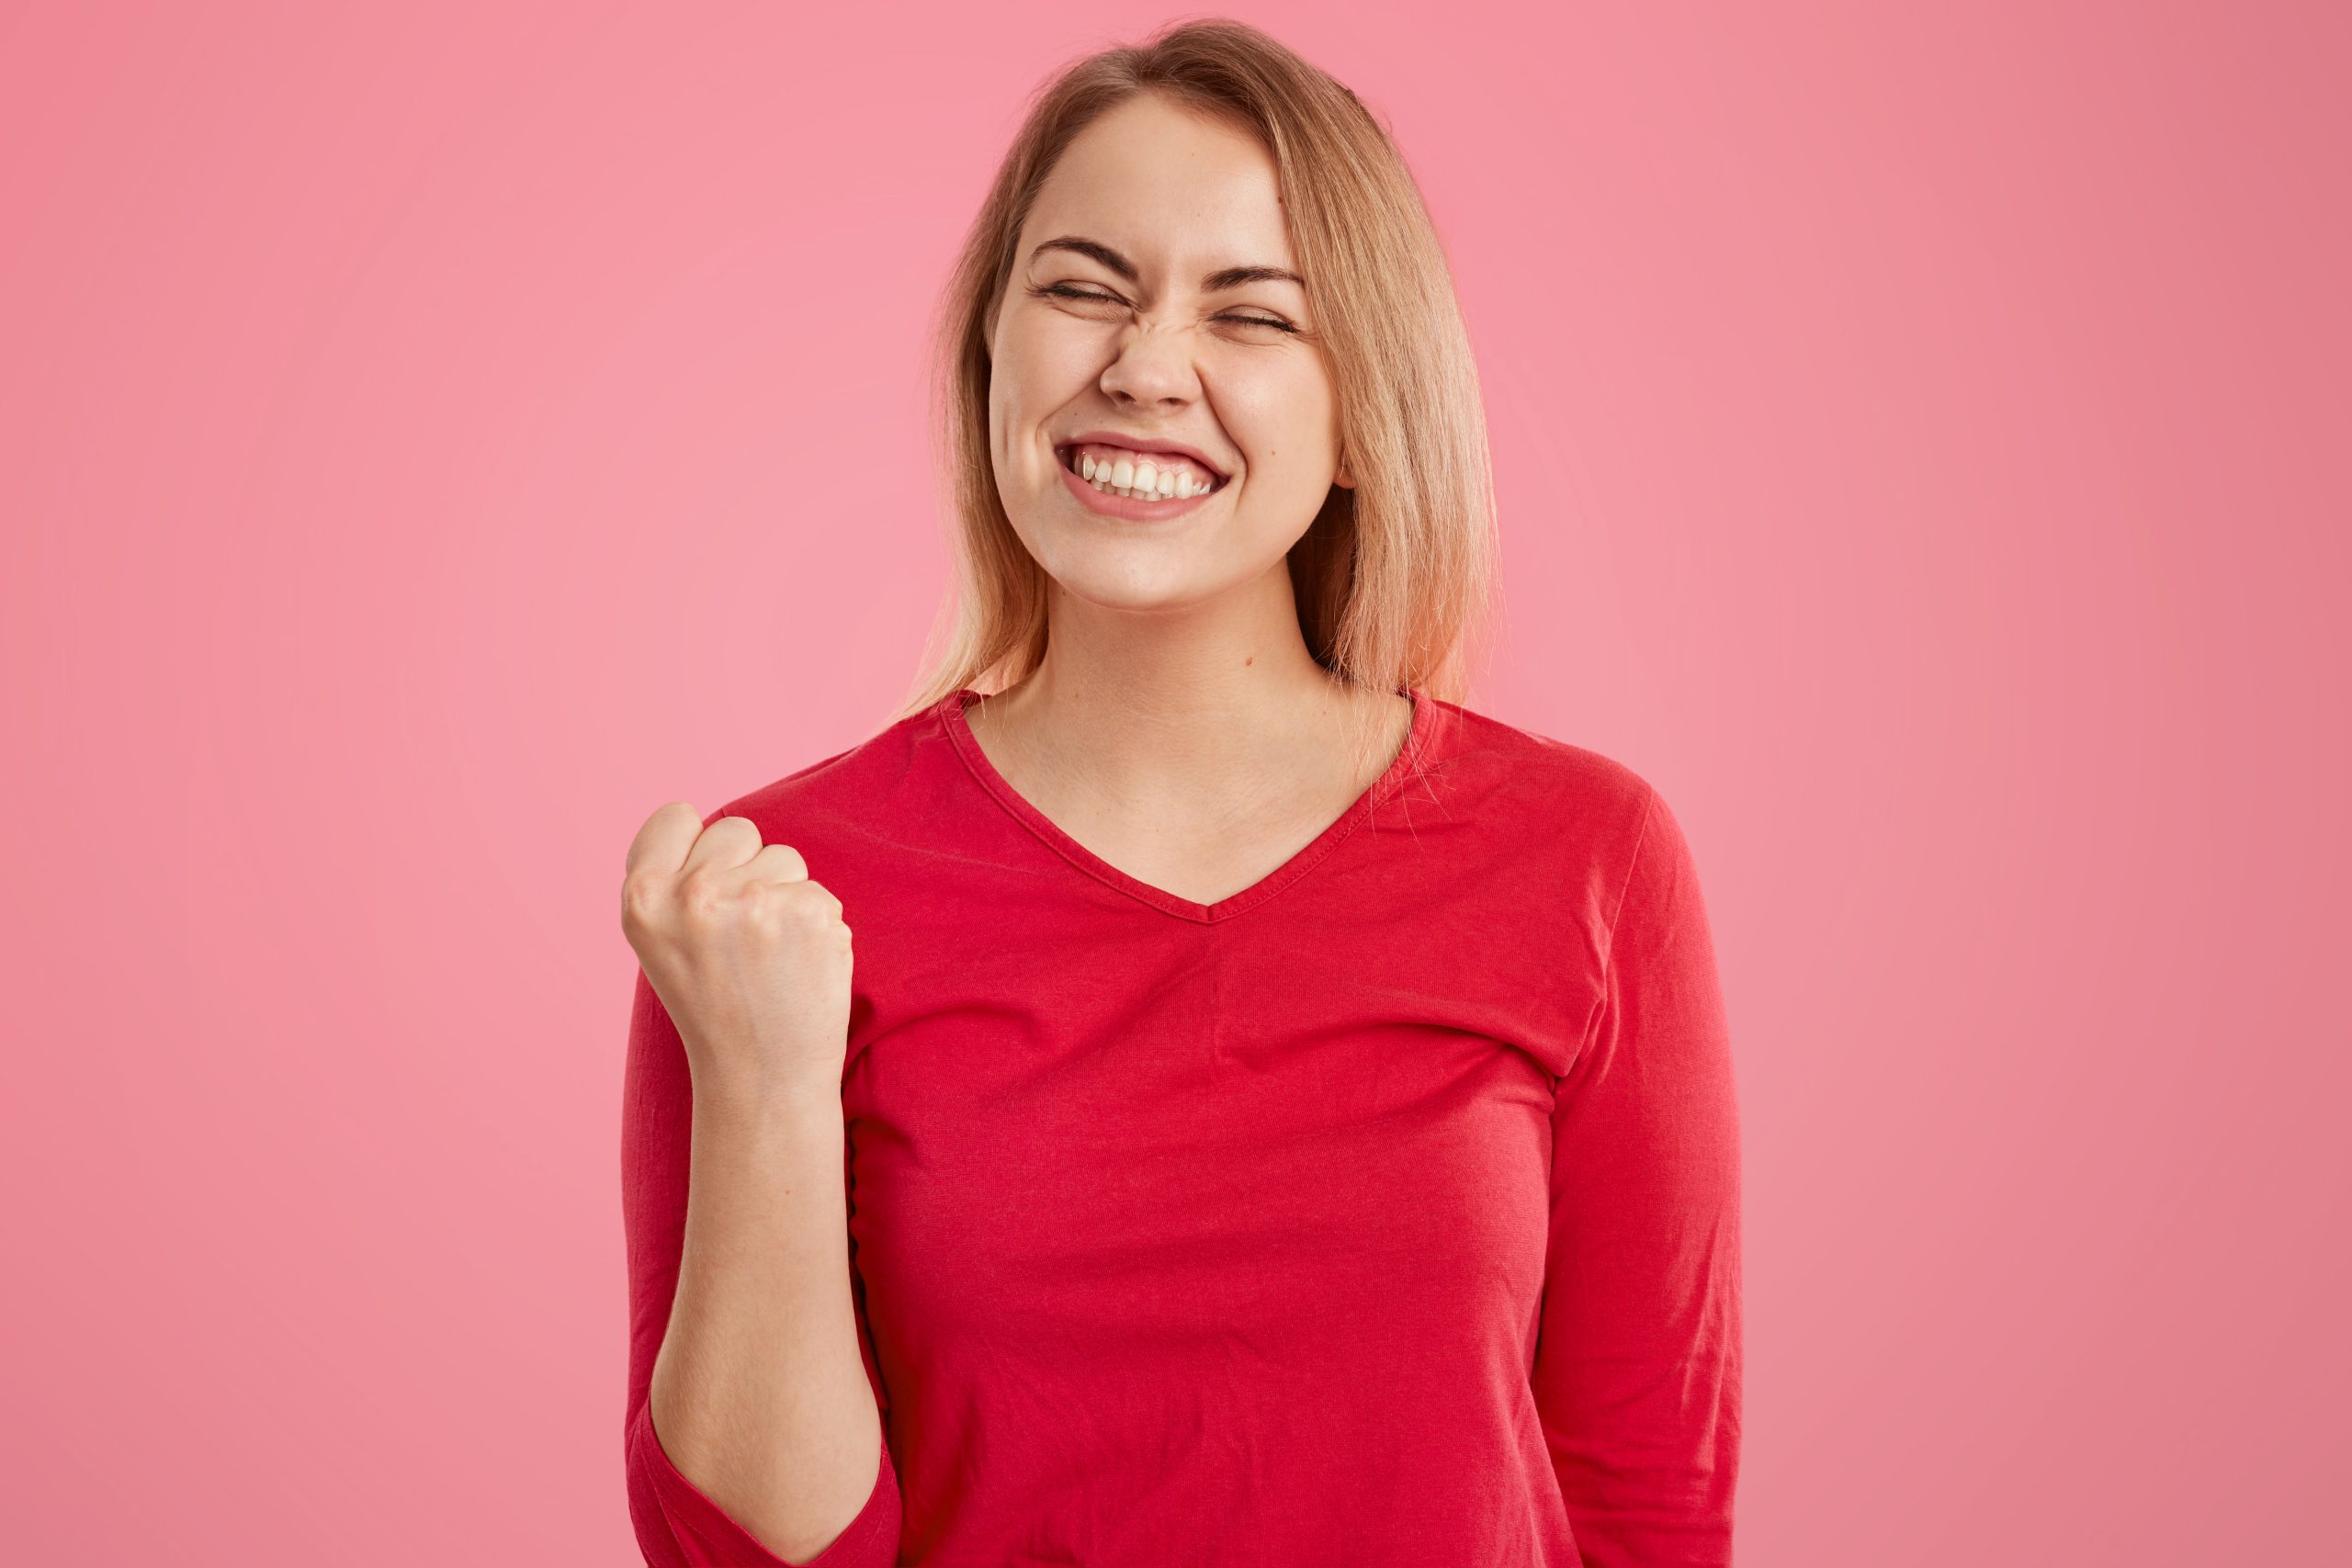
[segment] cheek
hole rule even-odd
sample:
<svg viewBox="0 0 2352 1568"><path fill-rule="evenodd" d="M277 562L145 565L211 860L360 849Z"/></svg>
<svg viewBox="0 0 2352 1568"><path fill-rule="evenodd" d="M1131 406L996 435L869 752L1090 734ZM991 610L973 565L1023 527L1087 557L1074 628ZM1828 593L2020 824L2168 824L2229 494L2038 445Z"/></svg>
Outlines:
<svg viewBox="0 0 2352 1568"><path fill-rule="evenodd" d="M1280 474L1298 475L1336 458L1335 405L1329 381L1319 374L1291 368L1279 373L1226 378L1216 400L1228 429L1250 460Z"/></svg>
<svg viewBox="0 0 2352 1568"><path fill-rule="evenodd" d="M1090 383L1089 358L1082 349L1046 333L1008 330L992 362L989 396L992 424L1001 444L1012 444L1045 423L1084 393Z"/></svg>
<svg viewBox="0 0 2352 1568"><path fill-rule="evenodd" d="M1099 373L1108 340L1101 330L1079 320L1025 311L1007 322L1000 348L1001 355L1031 377L1065 377L1086 374L1090 366Z"/></svg>

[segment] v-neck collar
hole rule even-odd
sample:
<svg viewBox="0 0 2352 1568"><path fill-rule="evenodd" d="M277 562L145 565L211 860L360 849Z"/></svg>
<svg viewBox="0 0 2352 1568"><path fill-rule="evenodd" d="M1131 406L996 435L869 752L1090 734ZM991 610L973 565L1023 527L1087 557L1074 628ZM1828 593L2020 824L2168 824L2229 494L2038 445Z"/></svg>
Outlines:
<svg viewBox="0 0 2352 1568"><path fill-rule="evenodd" d="M1264 902L1298 880L1340 843L1413 774L1426 748L1434 717L1432 702L1419 686L1408 685L1400 692L1412 703L1412 716L1406 739L1385 771L1310 842L1254 884L1213 903L1203 904L1151 885L1116 867L1068 834L1010 784L989 760L969 726L966 707L982 694L964 687L942 698L933 709L957 752L976 780L1011 815L1074 867L1110 886L1170 916L1206 924L1226 920Z"/></svg>

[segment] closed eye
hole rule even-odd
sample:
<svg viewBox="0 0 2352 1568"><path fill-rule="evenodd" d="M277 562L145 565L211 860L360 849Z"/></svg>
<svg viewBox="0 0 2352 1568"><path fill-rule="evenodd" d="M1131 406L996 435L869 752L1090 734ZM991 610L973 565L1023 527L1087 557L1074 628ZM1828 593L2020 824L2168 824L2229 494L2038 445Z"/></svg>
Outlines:
<svg viewBox="0 0 2352 1568"><path fill-rule="evenodd" d="M1082 289L1064 283L1030 288L1034 296L1089 300L1115 304L1125 303L1117 297L1097 290ZM1287 333L1297 333L1300 329L1287 321L1273 317L1225 312L1216 319L1271 328Z"/></svg>

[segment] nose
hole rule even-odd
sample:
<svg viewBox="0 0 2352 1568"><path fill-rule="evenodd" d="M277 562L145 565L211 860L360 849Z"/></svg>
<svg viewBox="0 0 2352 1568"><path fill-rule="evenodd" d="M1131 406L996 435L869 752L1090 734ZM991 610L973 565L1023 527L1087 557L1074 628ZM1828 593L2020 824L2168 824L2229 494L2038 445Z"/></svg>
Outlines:
<svg viewBox="0 0 2352 1568"><path fill-rule="evenodd" d="M1105 395L1121 404L1162 407L1177 405L1198 396L1198 381L1188 347L1179 333L1137 326L1121 334L1119 350L1102 373L1099 383Z"/></svg>

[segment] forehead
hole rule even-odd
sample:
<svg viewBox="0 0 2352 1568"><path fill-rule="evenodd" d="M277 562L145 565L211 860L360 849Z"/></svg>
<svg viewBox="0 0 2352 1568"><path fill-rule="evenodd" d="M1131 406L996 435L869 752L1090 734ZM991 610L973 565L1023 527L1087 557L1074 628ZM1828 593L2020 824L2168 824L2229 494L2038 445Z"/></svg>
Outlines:
<svg viewBox="0 0 2352 1568"><path fill-rule="evenodd" d="M1293 264L1277 174L1272 156L1251 133L1145 93L1102 115L1075 138L1039 190L1022 235L1023 254L1042 237L1074 232L1114 246L1148 269L1189 257L1286 266Z"/></svg>

